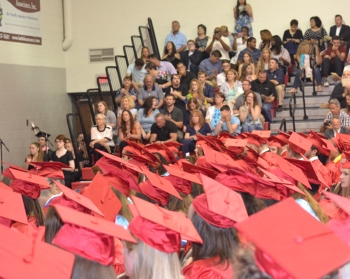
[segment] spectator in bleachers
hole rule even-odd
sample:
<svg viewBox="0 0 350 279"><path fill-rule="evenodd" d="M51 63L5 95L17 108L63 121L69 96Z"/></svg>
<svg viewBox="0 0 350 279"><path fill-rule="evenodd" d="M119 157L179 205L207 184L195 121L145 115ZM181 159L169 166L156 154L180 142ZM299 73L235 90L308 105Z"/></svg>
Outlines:
<svg viewBox="0 0 350 279"><path fill-rule="evenodd" d="M162 90L159 86L155 84L154 79L152 75L146 75L145 79L144 80L144 85L139 91L137 96L137 100L140 106L143 106L144 102L147 97L151 96L155 97L156 101L156 107L157 109L163 106L163 94Z"/></svg>
<svg viewBox="0 0 350 279"><path fill-rule="evenodd" d="M324 54L324 58L322 66L323 72L324 82L324 86L329 86L328 80L327 79L331 72L336 72L339 77L341 77L343 71L347 53L346 51L346 47L341 45L340 37L336 36L332 39L332 45L328 47L325 53Z"/></svg>
<svg viewBox="0 0 350 279"><path fill-rule="evenodd" d="M100 113L105 115L106 117L106 124L110 126L112 128L112 132L116 132L117 123L117 119L115 114L113 111L109 110L107 105L105 101L99 101L96 105L96 109L97 113Z"/></svg>
<svg viewBox="0 0 350 279"><path fill-rule="evenodd" d="M197 135L198 134L205 135L203 136L211 135L211 130L209 124L204 121L203 113L199 110L193 110L191 114L190 123L187 125L186 130L184 137L182 141L183 146L182 147L183 157L185 158L188 152L194 152L196 145L196 141L198 140Z"/></svg>
<svg viewBox="0 0 350 279"><path fill-rule="evenodd" d="M141 131L142 139L145 140L149 140L150 136L150 130L153 123L155 123L155 117L159 112L159 111L156 107L157 102L155 97L154 96L150 96L145 99L145 100L142 108L138 110L137 116L136 118L137 122L139 122L141 126Z"/></svg>
<svg viewBox="0 0 350 279"><path fill-rule="evenodd" d="M247 48L242 50L239 55L238 60L238 65L242 63L243 55L246 53L250 53L253 59L255 65L257 63L261 55L261 51L258 49L256 49L256 40L254 37L250 37L247 41Z"/></svg>
<svg viewBox="0 0 350 279"><path fill-rule="evenodd" d="M198 67L200 63L202 60L202 52L197 49L196 48L195 42L193 40L189 40L187 43L187 50L182 52L181 53L181 61L185 64L187 71L189 71L197 75L198 71Z"/></svg>
<svg viewBox="0 0 350 279"><path fill-rule="evenodd" d="M74 161L75 168L73 174L73 180L74 182L82 180L81 179L82 173L82 169L84 166L84 158L83 158L81 153L75 154L72 142L71 143L70 139L66 139L65 142L65 148L72 153L72 154Z"/></svg>
<svg viewBox="0 0 350 279"><path fill-rule="evenodd" d="M141 143L141 126L139 122L134 120L132 113L128 110L124 110L122 111L121 124L119 130L119 140L120 138L119 150L120 156L122 159L123 155L123 151L124 147L128 145L125 141L126 140L131 141L137 143Z"/></svg>
<svg viewBox="0 0 350 279"><path fill-rule="evenodd" d="M231 69L231 66L229 61L227 60L223 60L222 63L222 72L216 76L216 78L217 86L221 86L222 84L226 82L226 75L228 70Z"/></svg>
<svg viewBox="0 0 350 279"><path fill-rule="evenodd" d="M221 86L219 91L223 93L225 97L227 103L230 107L232 109L235 103L238 96L243 93L242 84L241 82L237 80L237 74L236 70L232 69L231 69L227 71L227 82L226 82Z"/></svg>
<svg viewBox="0 0 350 279"><path fill-rule="evenodd" d="M327 34L326 30L322 27L322 22L318 16L315 16L310 18L310 29L307 29L304 35L304 40L308 40L313 45L318 45L320 51L323 51L325 48L324 39Z"/></svg>
<svg viewBox="0 0 350 279"><path fill-rule="evenodd" d="M329 103L330 112L327 115L325 120L324 121L324 128L327 129L332 129L332 127L330 123L331 120L334 116L338 116L340 119L341 123L341 127L343 127L349 130L350 128L350 117L347 113L342 110L339 102L337 99L331 99Z"/></svg>
<svg viewBox="0 0 350 279"><path fill-rule="evenodd" d="M190 89L190 85L192 80L196 78L196 75L192 72L187 71L186 68L185 64L183 62L179 62L177 66L178 76L179 74L180 80L180 84L185 88Z"/></svg>
<svg viewBox="0 0 350 279"><path fill-rule="evenodd" d="M132 79L131 76L126 76L125 78L124 76L122 87L116 91L115 102L117 106L119 106L121 105L121 101L124 96L130 96L134 102L137 98L137 91L132 83Z"/></svg>
<svg viewBox="0 0 350 279"><path fill-rule="evenodd" d="M241 132L240 124L240 120L236 117L232 115L230 107L227 105L223 105L220 109L220 115L221 117L215 128L214 135L218 135L219 133L223 131L227 131L230 135L236 134Z"/></svg>
<svg viewBox="0 0 350 279"><path fill-rule="evenodd" d="M287 67L290 65L291 61L290 55L288 51L288 50L283 47L282 41L280 37L276 35L272 37L271 42L272 46L271 47L271 52L272 58L276 58L280 67L283 71L284 74L288 73L287 72Z"/></svg>
<svg viewBox="0 0 350 279"><path fill-rule="evenodd" d="M253 36L253 32L252 28L251 19L253 18L253 14L251 5L246 3L246 0L237 0L237 5L233 8L235 21L235 32L238 33L241 31L242 27L247 27L249 30L249 36Z"/></svg>
<svg viewBox="0 0 350 279"><path fill-rule="evenodd" d="M207 105L205 106L211 106L214 101L214 90L213 86L212 86L206 82L206 76L207 76L205 71L199 71L198 74L198 79L202 87L204 96L207 102Z"/></svg>
<svg viewBox="0 0 350 279"><path fill-rule="evenodd" d="M241 76L242 74L242 70L243 64L250 64L252 69L252 73L255 74L255 64L256 64L253 59L251 54L248 52L247 52L243 54L242 60L238 68L238 76Z"/></svg>
<svg viewBox="0 0 350 279"><path fill-rule="evenodd" d="M339 116L333 116L330 121L330 128L328 129L324 132L325 137L328 139L336 138L337 136L337 134L348 134L349 132L349 130L341 125L341 121Z"/></svg>
<svg viewBox="0 0 350 279"><path fill-rule="evenodd" d="M147 63L149 58L148 57L150 54L149 48L145 46L143 48L142 46L141 54L141 58L143 61L145 65Z"/></svg>
<svg viewBox="0 0 350 279"><path fill-rule="evenodd" d="M197 99L195 98L190 98L187 103L187 108L184 117L184 128L186 128L187 125L189 125L191 117L191 113L195 110L198 110L202 112L204 118L206 114L204 110L202 109L200 109L200 105ZM185 130L187 129L183 129Z"/></svg>
<svg viewBox="0 0 350 279"><path fill-rule="evenodd" d="M122 113L123 110L127 110L130 111L133 116L134 120L136 120L137 110L135 107L135 103L131 97L132 96L124 96L121 101L121 105L118 109L118 115L117 113L118 121L118 126L120 126Z"/></svg>
<svg viewBox="0 0 350 279"><path fill-rule="evenodd" d="M166 120L171 122L175 124L178 130L177 133L177 141L181 142L183 138L183 134L182 129L183 127L184 115L181 109L175 107L175 97L172 95L167 95L165 98L165 103L166 105L164 109L159 111L164 115L164 116Z"/></svg>
<svg viewBox="0 0 350 279"><path fill-rule="evenodd" d="M206 49L208 44L209 36L206 35L207 30L206 26L202 24L199 24L197 28L197 38L195 39L196 49L197 49L202 52L205 52Z"/></svg>
<svg viewBox="0 0 350 279"><path fill-rule="evenodd" d="M171 77L171 86L167 87L165 97L169 95L173 95L175 98L175 107L176 107L182 110L182 111L184 114L186 110L186 106L184 102L188 92L188 89L182 85L181 86L180 80L180 76L177 74L173 74Z"/></svg>
<svg viewBox="0 0 350 279"><path fill-rule="evenodd" d="M347 43L347 54L350 46L350 27L347 25L343 24L343 19L341 15L336 15L335 18L335 25L330 28L330 32L329 33L332 38L336 36L340 37L340 38L343 42Z"/></svg>
<svg viewBox="0 0 350 279"><path fill-rule="evenodd" d="M202 61L199 66L199 70L204 71L208 74L207 75L206 79L212 82L215 81L214 85L215 83L216 85L216 78L218 74L222 72L222 63L220 60L221 55L220 51L216 50L211 53L210 57Z"/></svg>
<svg viewBox="0 0 350 279"><path fill-rule="evenodd" d="M222 36L229 39L230 43L229 45L230 49L231 49L229 54L231 54L232 49L234 40L234 34L228 30L228 27L224 25L223 25L220 27Z"/></svg>
<svg viewBox="0 0 350 279"><path fill-rule="evenodd" d="M233 67L237 70L237 64L239 55L241 51L247 47L247 41L249 37L249 29L245 26L244 25L241 29L240 33L236 33L234 36L234 39L232 49L235 53L234 58L233 56L230 62Z"/></svg>
<svg viewBox="0 0 350 279"><path fill-rule="evenodd" d="M345 96L347 105L345 109L345 111L349 116L350 114L350 95L348 92Z"/></svg>
<svg viewBox="0 0 350 279"><path fill-rule="evenodd" d="M245 63L246 64L241 64L240 66L242 65L242 71L240 76L239 77L239 81L248 80L251 82L257 78L253 71L253 68L251 64Z"/></svg>
<svg viewBox="0 0 350 279"><path fill-rule="evenodd" d="M128 66L126 76L131 76L133 83L134 87L138 87L137 89L142 86L143 86L143 82L144 78L147 73L145 69L145 63L143 59L141 58L137 58L139 59L136 59L134 64L131 64Z"/></svg>
<svg viewBox="0 0 350 279"><path fill-rule="evenodd" d="M165 90L165 89L171 85L171 75L167 71L163 71L157 70L157 68L155 64L151 62L148 62L145 68L148 74L154 77L156 84L163 89L164 92Z"/></svg>
<svg viewBox="0 0 350 279"><path fill-rule="evenodd" d="M261 121L260 122L261 107L259 104L255 93L251 92L246 95L245 96L244 105L239 108L239 113L240 121L243 123L241 129L242 132L251 132L254 130L261 130L263 129Z"/></svg>
<svg viewBox="0 0 350 279"><path fill-rule="evenodd" d="M209 124L212 131L214 131L221 118L220 110L223 105L225 105L225 96L222 92L218 92L217 94L216 92L214 99L216 104L208 108L205 118L207 123Z"/></svg>
<svg viewBox="0 0 350 279"><path fill-rule="evenodd" d="M220 51L221 55L220 59L225 59L229 60L230 59L229 55L229 51L231 50L230 44L230 40L227 38L222 36L221 29L220 27L216 27L214 30L213 38L211 42L208 46L206 50L206 52L210 54L210 55L216 50Z"/></svg>
<svg viewBox="0 0 350 279"><path fill-rule="evenodd" d="M341 83L337 83L334 88L331 94L331 99L337 99L339 102L341 106L341 108L346 108L347 106L346 94L350 94L350 69L348 70L344 70L342 77Z"/></svg>
<svg viewBox="0 0 350 279"><path fill-rule="evenodd" d="M235 114L239 114L239 108L244 105L245 99L247 95L247 94L252 92L251 87L251 82L248 80L243 80L242 83L242 88L244 92L244 93L238 96L236 100L236 103L233 109L233 113ZM260 107L262 107L261 95L253 92L256 96L257 101Z"/></svg>
<svg viewBox="0 0 350 279"><path fill-rule="evenodd" d="M302 31L298 28L298 21L294 19L290 22L290 29L287 29L284 33L283 38L283 42L285 49L287 49L289 53L291 59L293 60L293 57L296 53L299 45L303 40L303 35Z"/></svg>
<svg viewBox="0 0 350 279"><path fill-rule="evenodd" d="M175 74L177 73L175 68L174 67L170 62L164 61L160 61L155 54L151 54L148 56L149 62L150 62L154 63L157 67L157 70L167 72L171 74Z"/></svg>
<svg viewBox="0 0 350 279"><path fill-rule="evenodd" d="M187 105L188 100L192 98L195 98L199 102L201 110L202 109L204 109L207 103L205 96L204 98L203 89L198 79L194 79L192 81L191 80L190 89L186 97L185 102Z"/></svg>
<svg viewBox="0 0 350 279"><path fill-rule="evenodd" d="M260 94L263 102L262 109L262 113L264 116L266 121L272 123L272 116L271 112L272 104L277 96L275 85L275 84L268 80L267 77L267 71L263 70L260 70L258 74L258 78L251 83L252 87L251 89L255 92Z"/></svg>
<svg viewBox="0 0 350 279"><path fill-rule="evenodd" d="M266 48L270 49L272 45L271 44L272 35L270 31L266 29L260 31L261 43L259 45L259 49L262 50L265 48Z"/></svg>
<svg viewBox="0 0 350 279"><path fill-rule="evenodd" d="M269 68L269 61L271 58L272 57L271 50L267 48L264 48L262 51L261 57L259 59L257 64L256 73L257 73L262 69L267 71Z"/></svg>
<svg viewBox="0 0 350 279"><path fill-rule="evenodd" d="M26 157L24 167L24 169L28 169L29 170L35 167L32 166L28 164L30 163L33 162L43 162L44 158L44 154L39 143L38 142L34 142L30 144L30 154Z"/></svg>
<svg viewBox="0 0 350 279"><path fill-rule="evenodd" d="M180 54L176 52L176 49L174 44L172 41L168 41L164 48L164 54L162 58L162 61L166 61L171 63L176 69L178 62L180 62L181 58Z"/></svg>
<svg viewBox="0 0 350 279"><path fill-rule="evenodd" d="M279 68L278 64L278 60L275 58L271 58L269 62L269 69L267 72L267 79L274 84L276 89L278 101L278 106L277 111L282 111L283 109L283 101L285 93L284 75L283 70Z"/></svg>
<svg viewBox="0 0 350 279"><path fill-rule="evenodd" d="M169 41L173 42L176 48L177 53L179 53L185 50L186 50L187 39L185 35L184 34L180 32L180 25L178 21L173 21L172 24L172 32L169 34L167 36L165 40L164 47Z"/></svg>
<svg viewBox="0 0 350 279"><path fill-rule="evenodd" d="M177 128L175 124L173 122L166 120L164 115L160 113L158 113L155 117L155 122L152 126L151 128L151 132L150 143L158 143L171 142L175 142L177 138L178 134L177 133Z"/></svg>
<svg viewBox="0 0 350 279"><path fill-rule="evenodd" d="M80 153L84 160L84 165L85 167L89 165L89 158L85 142L84 138L84 134L82 133L78 133L77 137L78 151Z"/></svg>

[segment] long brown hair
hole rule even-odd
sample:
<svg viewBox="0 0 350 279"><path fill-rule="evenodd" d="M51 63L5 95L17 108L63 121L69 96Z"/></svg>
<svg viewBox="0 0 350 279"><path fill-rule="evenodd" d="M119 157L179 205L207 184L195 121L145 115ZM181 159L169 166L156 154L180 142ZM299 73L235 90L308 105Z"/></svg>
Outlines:
<svg viewBox="0 0 350 279"><path fill-rule="evenodd" d="M258 62L259 68L260 69L265 69L265 62L263 57L263 53L264 51L268 51L269 55L269 57L267 61L269 61L270 60L272 56L271 51L270 49L266 47L267 48L263 48L261 51L262 54L261 55Z"/></svg>
<svg viewBox="0 0 350 279"><path fill-rule="evenodd" d="M252 94L253 96L253 108L257 107L255 106L260 106L257 99L256 94L253 92L249 92L245 97L244 101L246 101L248 96L250 95L248 94Z"/></svg>
<svg viewBox="0 0 350 279"><path fill-rule="evenodd" d="M239 7L240 5L239 0L237 0L236 9L236 18L234 19L238 19L239 15ZM244 1L244 5L245 7L247 3L245 2L247 1Z"/></svg>
<svg viewBox="0 0 350 279"><path fill-rule="evenodd" d="M198 110L200 106L200 105L197 99L192 97L192 98L189 99L187 105L189 111L189 105L192 103L194 103L196 106L195 110Z"/></svg>
<svg viewBox="0 0 350 279"><path fill-rule="evenodd" d="M43 162L44 154L40 145L38 142L33 142L29 145L35 145L38 149L38 155L36 161L39 162Z"/></svg>
<svg viewBox="0 0 350 279"><path fill-rule="evenodd" d="M169 56L174 56L176 53L176 48L173 42L172 41L168 41L170 42L167 42L164 48L164 54L167 54ZM172 45L172 49L171 53L168 53L167 47L167 43L168 44L170 43Z"/></svg>
<svg viewBox="0 0 350 279"><path fill-rule="evenodd" d="M122 207L119 213L119 215L120 215L127 219L128 222L130 222L132 218L132 215L130 211L128 206L129 202L127 201L127 197L117 189L113 187L111 187L112 190L116 195L120 201L122 205Z"/></svg>
<svg viewBox="0 0 350 279"><path fill-rule="evenodd" d="M102 113L106 116L107 115L108 107L106 102L104 101L100 101L96 103L96 112L98 112L98 108L97 107L99 103L100 105L100 103L104 105L105 109L106 110Z"/></svg>
<svg viewBox="0 0 350 279"><path fill-rule="evenodd" d="M194 125L192 118L194 114L199 117L199 126L202 127L204 122L204 118L202 112L199 110L194 110L191 112L190 125L192 127L194 127L195 123Z"/></svg>
<svg viewBox="0 0 350 279"><path fill-rule="evenodd" d="M242 73L239 79L241 82L242 82L247 79L247 75L246 70L249 66L252 67L251 64L247 63L244 63L242 67Z"/></svg>
<svg viewBox="0 0 350 279"><path fill-rule="evenodd" d="M171 211L180 212L184 213L187 216L189 208L192 203L193 199L191 195L185 195L181 193L180 194L181 198L182 196L182 200L172 195L170 195L169 202L167 205L167 209Z"/></svg>
<svg viewBox="0 0 350 279"><path fill-rule="evenodd" d="M121 116L121 129L123 133L124 134L125 134L127 129L127 125L125 124L128 124L124 121L123 116L124 112L127 112L129 114L130 120L130 131L131 133L134 127L135 123L133 116L129 110L123 110Z"/></svg>

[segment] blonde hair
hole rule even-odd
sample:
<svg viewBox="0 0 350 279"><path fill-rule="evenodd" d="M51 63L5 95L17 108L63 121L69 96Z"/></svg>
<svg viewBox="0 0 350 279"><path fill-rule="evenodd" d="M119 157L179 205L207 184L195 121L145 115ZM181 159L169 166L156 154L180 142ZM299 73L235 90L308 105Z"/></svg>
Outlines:
<svg viewBox="0 0 350 279"><path fill-rule="evenodd" d="M200 100L204 100L203 88L201 84L198 79L192 79L190 83L190 88L189 93L192 94L193 94L192 89L192 83L195 83L193 82L197 83L198 87L198 99Z"/></svg>
<svg viewBox="0 0 350 279"><path fill-rule="evenodd" d="M300 44L295 55L296 58L298 62L300 62L300 58L301 54L308 54L310 49L310 43L306 41L305 41L301 43Z"/></svg>
<svg viewBox="0 0 350 279"><path fill-rule="evenodd" d="M125 245L127 249L132 250L134 261L134 278L151 279L162 279L166 278L177 279L184 279L181 273L181 269L180 262L178 256L176 252L172 253L168 253L160 251L150 246L139 240L136 245L126 242L125 241Z"/></svg>
<svg viewBox="0 0 350 279"><path fill-rule="evenodd" d="M128 99L129 107L129 109L131 109L135 108L135 103L133 99L132 99L130 95L126 95L128 96L124 96L121 100L121 105L122 103L122 102L124 99Z"/></svg>
<svg viewBox="0 0 350 279"><path fill-rule="evenodd" d="M257 65L258 63L258 68L261 69L265 69L265 62L263 57L263 53L264 51L268 51L269 55L268 61L270 60L272 56L271 51L269 48L266 48L262 49L260 58L259 59Z"/></svg>

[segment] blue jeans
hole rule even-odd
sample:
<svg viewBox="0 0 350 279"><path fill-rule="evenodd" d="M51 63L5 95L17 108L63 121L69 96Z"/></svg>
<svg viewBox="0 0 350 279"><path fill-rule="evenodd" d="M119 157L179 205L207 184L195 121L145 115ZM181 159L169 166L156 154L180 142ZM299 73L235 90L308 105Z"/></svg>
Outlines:
<svg viewBox="0 0 350 279"><path fill-rule="evenodd" d="M296 73L293 85L293 88L298 89L296 88L300 87L300 82L301 82L300 78L302 74L302 70L298 68ZM322 83L322 79L320 69L317 67L315 67L314 72L314 79L316 80L316 84L319 85L323 84Z"/></svg>
<svg viewBox="0 0 350 279"><path fill-rule="evenodd" d="M262 113L265 118L266 121L272 123L272 116L271 111L270 111L272 107L272 103L263 103L262 108Z"/></svg>
<svg viewBox="0 0 350 279"><path fill-rule="evenodd" d="M194 152L195 148L195 144L196 142L192 140L187 139L183 139L182 141L183 147L182 145L183 158L187 157L186 156L186 153Z"/></svg>
<svg viewBox="0 0 350 279"><path fill-rule="evenodd" d="M244 123L241 128L241 132L250 132L250 133L254 130L263 130L263 128L261 124L248 124Z"/></svg>

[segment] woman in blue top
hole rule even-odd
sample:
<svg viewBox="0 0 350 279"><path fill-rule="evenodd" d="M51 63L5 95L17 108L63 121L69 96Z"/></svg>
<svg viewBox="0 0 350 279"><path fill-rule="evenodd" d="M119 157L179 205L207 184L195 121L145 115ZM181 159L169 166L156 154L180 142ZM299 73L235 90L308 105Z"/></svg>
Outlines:
<svg viewBox="0 0 350 279"><path fill-rule="evenodd" d="M191 118L190 123L186 128L186 132L184 138L182 142L183 146L182 145L182 150L184 158L185 158L187 153L192 152L194 152L195 148L195 144L197 140L197 134L205 135L211 135L211 130L209 124L204 121L203 113L199 110L194 110L191 114Z"/></svg>
<svg viewBox="0 0 350 279"><path fill-rule="evenodd" d="M260 120L261 108L259 104L258 103L257 98L254 92L251 92L246 95L244 105L239 108L240 121L243 123L241 129L242 132L251 132L254 130L261 130L263 129L262 124Z"/></svg>
<svg viewBox="0 0 350 279"><path fill-rule="evenodd" d="M150 130L153 123L155 123L155 115L160 112L159 111L159 110L155 108L157 104L157 100L154 96L150 96L145 99L143 106L143 108L139 109L138 113L137 114L137 120L141 125L141 131L142 139L145 140L149 140L150 136Z"/></svg>
<svg viewBox="0 0 350 279"><path fill-rule="evenodd" d="M233 9L234 13L234 17L236 21L235 28L235 33L240 33L243 26L244 27L248 27L249 29L249 36L252 37L253 33L251 21L253 14L251 5L246 3L246 0L237 0L237 4L236 5Z"/></svg>

